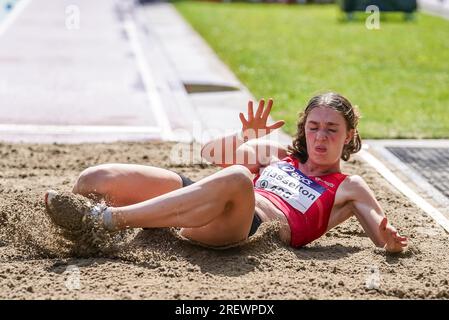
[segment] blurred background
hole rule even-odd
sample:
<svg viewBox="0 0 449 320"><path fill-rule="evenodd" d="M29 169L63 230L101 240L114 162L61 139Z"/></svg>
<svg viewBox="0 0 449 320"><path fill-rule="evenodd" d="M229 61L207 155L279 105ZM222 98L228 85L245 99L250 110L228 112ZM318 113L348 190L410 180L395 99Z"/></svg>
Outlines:
<svg viewBox="0 0 449 320"><path fill-rule="evenodd" d="M287 120L285 130L290 135L294 133L298 113L312 95L324 91L338 91L359 107L363 118L360 128L363 138L449 138L449 25L448 0L361 0L227 1L171 1L175 9L207 43L253 97L274 97L276 106L272 114L274 118ZM173 108L163 101L156 102L153 94L146 94L142 88L160 90L159 73L150 80L142 74L142 59L131 60L138 56L130 38L129 29L123 26L124 17L135 24L139 46L136 51L147 57L148 75L159 67L151 54L161 42L166 47L177 41L172 35L175 23L169 22L163 27L164 13L155 16L157 1L102 0L91 3L87 1L60 1L0 0L0 19L4 19L22 2L29 3L14 23L0 33L0 77L2 92L0 100L9 105L0 110L0 123L39 124L132 126L154 128L139 133L149 136L159 127L168 126L179 112L171 110L165 115L158 111ZM167 65L177 65L176 74L183 67L178 61L193 70L196 66L193 60L200 53L186 54L180 46L178 57L175 50L161 54L171 61ZM55 100L59 103L49 110L77 110L72 114L59 116L59 120L49 121L37 116L40 112L30 102L42 103L40 107L50 106ZM189 95L191 90L199 90L193 80L179 77L186 90L193 108L203 98ZM30 87L37 91L41 82L50 81L33 99L20 97ZM153 114L145 114L147 97L151 105L160 104L160 110L153 109ZM70 5L78 8L80 19L70 20ZM72 30L66 20L81 22L81 28ZM31 108L30 119L27 123L22 116ZM221 103L227 99L223 97L210 103ZM232 90L236 84L223 83ZM55 94L62 93L58 98L46 99ZM154 33L152 27L159 23L158 31ZM236 102L241 110L246 102ZM94 113L99 119L87 118ZM208 87L208 78L201 88ZM46 56L45 63L37 58ZM193 112L184 111L187 118ZM169 88L177 87L171 81ZM116 98L109 97L113 91ZM34 60L33 65L24 66ZM14 117L10 109L16 110Z"/></svg>
<svg viewBox="0 0 449 320"><path fill-rule="evenodd" d="M293 133L296 113L313 93L323 90L334 90L345 95L359 107L364 118L361 124L362 136L369 138L449 138L449 111L449 20L416 9L416 2L407 0L393 1L320 1L306 1L309 5L277 5L260 1L215 3L207 2L176 1L176 7L256 96L273 96L282 107L275 109L274 117L288 119L287 131ZM380 7L378 30L367 28L366 21L373 14L362 9L371 3ZM439 1L443 9L445 2ZM412 16L405 14L414 12Z"/></svg>

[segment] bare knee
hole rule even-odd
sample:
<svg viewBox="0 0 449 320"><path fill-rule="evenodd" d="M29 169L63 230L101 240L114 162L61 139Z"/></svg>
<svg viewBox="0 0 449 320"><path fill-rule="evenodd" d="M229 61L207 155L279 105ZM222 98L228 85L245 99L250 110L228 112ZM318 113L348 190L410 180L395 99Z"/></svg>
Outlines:
<svg viewBox="0 0 449 320"><path fill-rule="evenodd" d="M77 180L73 189L73 193L78 193L84 195L86 195L90 193L103 194L105 193L107 188L108 182L111 178L112 172L113 171L111 165L104 164L87 168L81 172Z"/></svg>
<svg viewBox="0 0 449 320"><path fill-rule="evenodd" d="M236 190L240 191L245 190L253 190L253 178L252 174L249 169L244 166L240 165L234 165L227 168L228 172L226 182L227 186L232 190Z"/></svg>

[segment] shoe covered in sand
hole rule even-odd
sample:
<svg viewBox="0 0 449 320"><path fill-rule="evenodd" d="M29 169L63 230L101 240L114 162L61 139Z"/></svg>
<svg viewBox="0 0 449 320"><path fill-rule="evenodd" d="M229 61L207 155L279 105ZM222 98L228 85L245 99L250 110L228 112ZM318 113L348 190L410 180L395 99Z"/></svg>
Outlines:
<svg viewBox="0 0 449 320"><path fill-rule="evenodd" d="M83 255L102 251L115 242L116 230L106 229L104 223L105 215L109 217L108 222L111 217L111 213L105 204L98 204L94 205L87 199L82 196L67 192L57 192L53 190L48 190L45 195L45 202L46 210L52 222L61 228L62 234L65 238L76 244L73 250L77 254Z"/></svg>
<svg viewBox="0 0 449 320"><path fill-rule="evenodd" d="M45 195L45 202L46 210L53 223L69 231L81 231L89 224L95 223L98 224L102 224L103 213L108 207L100 204L94 205L87 199L79 195L64 192L62 193L52 190L48 190Z"/></svg>

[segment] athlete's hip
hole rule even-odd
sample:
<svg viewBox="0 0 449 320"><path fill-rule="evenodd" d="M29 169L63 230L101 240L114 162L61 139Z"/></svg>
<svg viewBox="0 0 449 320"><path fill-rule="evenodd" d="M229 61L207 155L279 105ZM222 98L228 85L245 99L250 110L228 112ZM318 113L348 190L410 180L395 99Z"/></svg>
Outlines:
<svg viewBox="0 0 449 320"><path fill-rule="evenodd" d="M274 221L280 221L280 226L279 235L281 240L285 243L289 245L291 237L291 232L289 224L287 219L283 212L273 204L270 200L266 198L257 192L255 192L255 211L260 217L263 222Z"/></svg>

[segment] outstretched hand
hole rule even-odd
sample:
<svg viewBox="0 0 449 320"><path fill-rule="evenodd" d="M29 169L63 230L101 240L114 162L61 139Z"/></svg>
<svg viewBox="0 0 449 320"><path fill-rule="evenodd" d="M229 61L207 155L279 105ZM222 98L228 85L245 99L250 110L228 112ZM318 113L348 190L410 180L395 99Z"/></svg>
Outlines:
<svg viewBox="0 0 449 320"><path fill-rule="evenodd" d="M242 130L243 134L252 138L259 138L263 136L267 135L272 131L281 127L285 124L285 120L280 120L271 125L267 126L267 121L274 101L270 98L268 101L266 108L264 99L260 100L256 113L254 115L253 108L253 101L250 100L248 103L248 114L246 119L244 114L240 112L239 116L242 123Z"/></svg>
<svg viewBox="0 0 449 320"><path fill-rule="evenodd" d="M390 224L389 225L388 218L384 217L379 226L380 235L383 239L385 243L385 247L386 251L394 253L401 252L407 245L407 238L400 235L396 229Z"/></svg>

